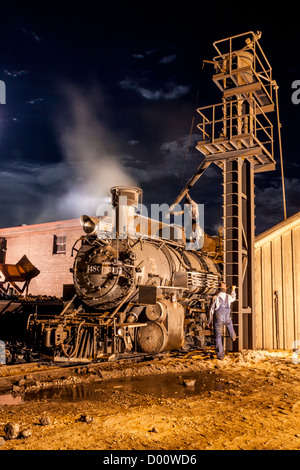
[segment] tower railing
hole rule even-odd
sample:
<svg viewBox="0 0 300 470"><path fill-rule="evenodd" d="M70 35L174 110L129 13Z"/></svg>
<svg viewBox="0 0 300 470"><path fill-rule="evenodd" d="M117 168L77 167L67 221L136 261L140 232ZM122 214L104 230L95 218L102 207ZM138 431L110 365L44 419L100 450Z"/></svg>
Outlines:
<svg viewBox="0 0 300 470"><path fill-rule="evenodd" d="M197 147L205 156L214 155L222 153L236 151L235 156L247 149L249 156L253 152L261 163L273 162L273 126L271 122L254 98L248 98L246 102L245 99L236 99L198 108L197 111L201 117L201 121L197 125L203 140L198 142Z"/></svg>
<svg viewBox="0 0 300 470"><path fill-rule="evenodd" d="M268 111L272 110L273 104L273 88L272 69L258 41L262 34L250 32L245 33L214 42L214 46L219 55L214 57L215 69L217 73L213 76L213 80L225 95L233 88L240 87L242 92L254 91L262 106L269 106Z"/></svg>

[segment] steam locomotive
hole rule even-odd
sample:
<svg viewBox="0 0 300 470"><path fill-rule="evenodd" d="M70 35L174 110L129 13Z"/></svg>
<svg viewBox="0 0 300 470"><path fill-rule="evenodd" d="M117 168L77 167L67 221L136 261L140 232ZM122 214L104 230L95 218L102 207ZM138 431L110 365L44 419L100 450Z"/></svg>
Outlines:
<svg viewBox="0 0 300 470"><path fill-rule="evenodd" d="M58 309L37 309L28 316L27 330L31 340L43 354L54 357L58 361L76 361L97 360L138 354L153 355L182 348L205 347L211 340L211 332L207 328L207 311L213 295L217 292L220 279L220 237L205 237L202 250L188 250L185 230L179 226L166 224L141 215L137 212L142 194L141 189L133 187L115 187L111 189L113 214L90 217L85 215L80 218L84 233L72 248L76 253L72 270L75 292L74 296Z"/></svg>

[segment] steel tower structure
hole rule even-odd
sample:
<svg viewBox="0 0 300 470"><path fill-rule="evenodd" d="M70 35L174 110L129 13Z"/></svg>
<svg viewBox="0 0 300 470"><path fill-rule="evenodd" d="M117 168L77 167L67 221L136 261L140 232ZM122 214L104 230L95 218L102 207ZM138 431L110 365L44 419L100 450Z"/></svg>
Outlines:
<svg viewBox="0 0 300 470"><path fill-rule="evenodd" d="M233 344L227 339L226 348L236 350L255 349L254 249L255 226L254 173L275 170L273 126L266 114L275 110L273 95L277 96L277 86L272 77L272 69L259 43L261 33L248 32L217 41L213 44L218 54L213 58L214 70L213 80L222 93L222 101L217 104L196 109L200 116L198 127L202 138L195 147L203 154L204 158L195 173L173 203L170 212L179 203L212 162L223 170L223 246L224 250L223 275L227 286L237 285L237 300L232 305L233 323L239 339Z"/></svg>

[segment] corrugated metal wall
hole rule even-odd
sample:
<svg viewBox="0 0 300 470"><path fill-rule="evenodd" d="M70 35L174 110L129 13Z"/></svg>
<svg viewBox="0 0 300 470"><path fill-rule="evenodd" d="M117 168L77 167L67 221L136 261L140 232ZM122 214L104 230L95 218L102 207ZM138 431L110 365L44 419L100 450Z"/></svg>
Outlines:
<svg viewBox="0 0 300 470"><path fill-rule="evenodd" d="M300 341L300 212L256 238L255 245L255 311L256 349L292 349L294 340Z"/></svg>

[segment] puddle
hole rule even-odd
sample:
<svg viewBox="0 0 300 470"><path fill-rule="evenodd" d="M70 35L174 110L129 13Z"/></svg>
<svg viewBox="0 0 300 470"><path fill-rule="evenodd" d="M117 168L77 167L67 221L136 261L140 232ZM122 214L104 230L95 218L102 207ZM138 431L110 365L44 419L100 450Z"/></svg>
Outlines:
<svg viewBox="0 0 300 470"><path fill-rule="evenodd" d="M7 405L17 405L26 401L47 400L65 402L77 402L81 400L94 400L101 401L101 398L112 393L127 393L143 395L150 395L159 398L179 398L198 395L208 391L221 391L227 386L225 381L219 373L197 372L199 373L183 373L179 375L176 373L152 376L143 376L90 384L81 384L56 388L44 389L20 396L8 393L4 394L0 394L0 406Z"/></svg>
<svg viewBox="0 0 300 470"><path fill-rule="evenodd" d="M44 389L34 393L25 394L24 401L33 400L69 401L92 400L96 400L101 401L101 397L113 392L118 393L131 393L143 395L151 395L157 398L179 398L189 396L198 395L207 391L211 391L215 390L222 391L226 385L220 374L204 372L198 373L168 374L152 376L144 376L131 378L121 379L117 381L109 381L100 383L86 384L82 384L53 389ZM194 386L184 385L184 381L194 382Z"/></svg>

